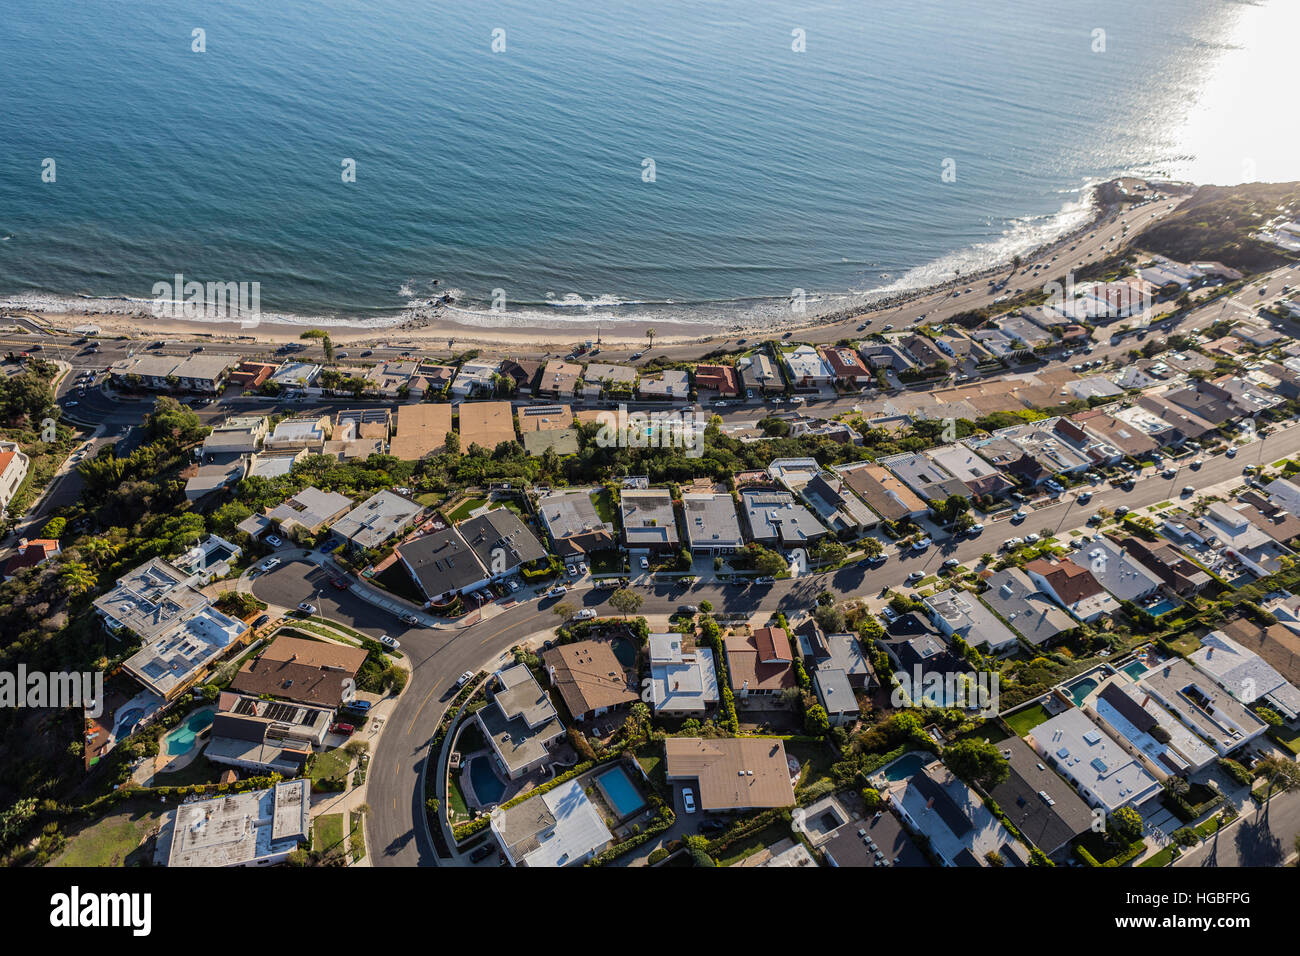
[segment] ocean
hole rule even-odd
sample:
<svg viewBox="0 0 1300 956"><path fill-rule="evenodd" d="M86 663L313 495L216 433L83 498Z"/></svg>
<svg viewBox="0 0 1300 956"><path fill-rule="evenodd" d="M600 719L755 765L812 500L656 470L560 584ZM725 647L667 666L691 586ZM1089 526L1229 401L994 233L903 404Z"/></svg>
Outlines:
<svg viewBox="0 0 1300 956"><path fill-rule="evenodd" d="M154 0L6 0L0 54L0 305L134 310L150 303L154 286L178 274L203 282L258 282L264 319L387 326L445 292L455 296L447 317L472 326L557 326L598 316L675 323L746 321L781 312L801 289L816 312L984 269L1049 240L1087 219L1092 185L1126 171L1203 182L1300 179L1300 151L1289 82L1300 12L1293 0L1144 0L1140 17L1130 0L910 0L786 3L745 0L478 2L251 0L157 4Z"/></svg>

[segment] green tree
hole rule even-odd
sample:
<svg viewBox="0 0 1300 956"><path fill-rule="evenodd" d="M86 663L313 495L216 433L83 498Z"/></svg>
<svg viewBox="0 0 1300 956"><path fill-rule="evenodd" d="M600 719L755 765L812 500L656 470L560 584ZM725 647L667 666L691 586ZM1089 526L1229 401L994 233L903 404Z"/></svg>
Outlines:
<svg viewBox="0 0 1300 956"><path fill-rule="evenodd" d="M65 517L55 517L47 521L41 532L42 537L56 540L60 538L66 529L67 522Z"/></svg>
<svg viewBox="0 0 1300 956"><path fill-rule="evenodd" d="M628 588L620 588L611 595L608 600L611 606L621 613L625 618L637 612L643 604L643 596L639 593Z"/></svg>
<svg viewBox="0 0 1300 956"><path fill-rule="evenodd" d="M453 430L449 430L446 434L444 448L445 454L452 456L456 456L460 454L460 439L458 434Z"/></svg>
<svg viewBox="0 0 1300 956"><path fill-rule="evenodd" d="M1145 826L1139 813L1131 807L1121 807L1110 814L1107 823L1109 830L1114 837L1126 845L1132 843L1141 837Z"/></svg>
<svg viewBox="0 0 1300 956"><path fill-rule="evenodd" d="M830 731L830 723L828 715L824 707L820 703L809 706L805 711L804 728L806 733L812 736L823 736Z"/></svg>
<svg viewBox="0 0 1300 956"><path fill-rule="evenodd" d="M1009 763L992 742L980 739L960 740L943 751L943 760L956 775L968 783L978 785L987 792L1008 778L1010 773Z"/></svg>

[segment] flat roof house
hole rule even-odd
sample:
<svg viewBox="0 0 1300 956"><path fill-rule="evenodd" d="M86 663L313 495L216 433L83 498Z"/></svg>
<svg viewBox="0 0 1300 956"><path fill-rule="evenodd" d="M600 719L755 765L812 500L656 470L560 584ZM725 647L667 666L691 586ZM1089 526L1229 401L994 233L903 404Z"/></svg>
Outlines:
<svg viewBox="0 0 1300 956"><path fill-rule="evenodd" d="M305 416L287 418L278 422L270 435L266 437L264 444L267 451L283 451L305 449L312 453L320 453L333 432L329 415Z"/></svg>
<svg viewBox="0 0 1300 956"><path fill-rule="evenodd" d="M1084 702L1087 711L1097 722L1103 731L1126 743L1130 753L1145 759L1145 768L1160 780L1171 774L1188 775L1200 770L1216 759L1215 751L1160 704L1156 698L1123 675L1106 679ZM1153 734L1157 727L1165 729L1159 740Z"/></svg>
<svg viewBox="0 0 1300 956"><path fill-rule="evenodd" d="M790 492L770 490L747 490L741 492L741 502L752 540L767 546L798 547L810 544L826 534L826 530L808 509L798 503Z"/></svg>
<svg viewBox="0 0 1300 956"><path fill-rule="evenodd" d="M399 544L395 552L431 604L440 604L451 600L456 596L474 592L488 585L490 576L472 549L455 528L446 528Z"/></svg>
<svg viewBox="0 0 1300 956"><path fill-rule="evenodd" d="M401 406L397 412L395 432L390 444L390 455L403 460L417 460L442 452L447 434L452 431L452 408L449 404L416 403Z"/></svg>
<svg viewBox="0 0 1300 956"><path fill-rule="evenodd" d="M793 668L793 655L788 634L780 627L770 626L755 629L751 635L731 634L723 639L732 691L737 697L779 695L782 691L798 685Z"/></svg>
<svg viewBox="0 0 1300 956"><path fill-rule="evenodd" d="M1278 543L1244 514L1228 502L1213 502L1208 508L1203 518L1207 530L1218 539L1219 546L1228 557L1237 559L1254 574L1263 578L1283 569L1282 557L1291 557L1292 552Z"/></svg>
<svg viewBox="0 0 1300 956"><path fill-rule="evenodd" d="M1094 820L1094 814L1073 788L1051 769L1044 766L1038 755L1018 737L1012 736L996 744L1011 768L1008 779L995 787L989 794L1020 833L1036 847L1050 857L1065 849L1077 837L1090 830Z"/></svg>
<svg viewBox="0 0 1300 956"><path fill-rule="evenodd" d="M493 811L490 826L504 856L512 866L540 867L581 866L608 846L613 839L600 813L585 794L580 781L575 778L544 793L531 797L512 807Z"/></svg>
<svg viewBox="0 0 1300 956"><path fill-rule="evenodd" d="M1125 806L1137 806L1163 792L1160 783L1114 739L1104 732L1080 708L1070 708L1032 729L1025 737L1027 743L1053 766L1079 793L1089 805L1111 812Z"/></svg>
<svg viewBox="0 0 1300 956"><path fill-rule="evenodd" d="M611 523L602 521L593 502L591 489L575 489L548 493L537 500L537 513L550 538L554 552L568 562L584 558L594 552L610 549L615 545L614 527Z"/></svg>
<svg viewBox="0 0 1300 956"><path fill-rule="evenodd" d="M638 393L642 399L654 399L676 401L684 401L689 397L690 387L688 373L683 370L667 369L653 377L641 379L638 386Z"/></svg>
<svg viewBox="0 0 1300 956"><path fill-rule="evenodd" d="M613 652L611 643L607 641L585 640L555 646L541 655L550 682L559 692L573 720L583 722L640 700L639 695L631 689L626 671Z"/></svg>
<svg viewBox="0 0 1300 956"><path fill-rule="evenodd" d="M997 655L1010 652L1018 646L1016 635L998 619L996 615L972 594L952 588L922 599L933 623L948 637L960 636L967 645Z"/></svg>
<svg viewBox="0 0 1300 956"><path fill-rule="evenodd" d="M230 685L230 689L254 697L265 696L336 709L352 696L356 675L369 654L364 649L320 641L313 641L282 634L249 661L244 663Z"/></svg>
<svg viewBox="0 0 1300 956"><path fill-rule="evenodd" d="M619 498L625 544L631 552L646 551L661 552L674 550L680 545L671 493L665 489L647 489L643 490L624 490Z"/></svg>
<svg viewBox="0 0 1300 956"><path fill-rule="evenodd" d="M553 360L546 363L536 394L559 399L571 398L574 394L578 381L582 376L583 370L581 365L557 360Z"/></svg>
<svg viewBox="0 0 1300 956"><path fill-rule="evenodd" d="M359 549L375 548L399 534L414 521L423 508L407 497L385 489L381 489L334 523L330 529L331 533Z"/></svg>
<svg viewBox="0 0 1300 956"><path fill-rule="evenodd" d="M206 606L145 645L123 663L123 669L148 689L167 700L174 699L206 675L211 664L242 640L249 631L248 625L224 614L211 606Z"/></svg>
<svg viewBox="0 0 1300 956"><path fill-rule="evenodd" d="M720 698L713 655L711 648L697 646L692 639L676 633L649 634L651 704L655 713L674 714L701 714L717 704Z"/></svg>
<svg viewBox="0 0 1300 956"><path fill-rule="evenodd" d="M875 513L854 494L837 473L820 472L803 486L802 495L813 508L821 520L832 532L845 535L858 535L878 526L879 520Z"/></svg>
<svg viewBox="0 0 1300 956"><path fill-rule="evenodd" d="M512 404L508 401L484 401L480 402L463 402L458 405L460 438L462 453L467 453L472 445L477 445L491 454L501 442L516 441Z"/></svg>
<svg viewBox="0 0 1300 956"><path fill-rule="evenodd" d="M526 665L516 664L495 673L492 684L492 702L475 713L475 717L490 745L501 768L512 781L542 767L551 759L550 746L566 733L547 692L539 685Z"/></svg>
<svg viewBox="0 0 1300 956"><path fill-rule="evenodd" d="M147 643L158 638L209 606L208 598L193 587L195 577L178 569L162 558L155 557L123 575L111 590L92 602L109 629L127 628Z"/></svg>
<svg viewBox="0 0 1300 956"><path fill-rule="evenodd" d="M684 519L686 527L688 544L693 554L727 554L744 547L744 541L734 499L730 493L685 493L682 498Z"/></svg>
<svg viewBox="0 0 1300 956"><path fill-rule="evenodd" d="M296 493L277 506L268 510L265 515L285 533L294 536L301 532L313 535L340 518L353 508L353 501L346 496L335 492L325 492L313 486Z"/></svg>
<svg viewBox="0 0 1300 956"><path fill-rule="evenodd" d="M871 462L858 462L835 466L834 470L843 476L846 483L878 514L888 521L898 521L908 518L919 518L928 513L928 504L919 498L897 478L883 467Z"/></svg>
<svg viewBox="0 0 1300 956"><path fill-rule="evenodd" d="M239 867L268 866L282 862L307 839L310 831L310 780L299 779L281 782L270 788L181 804L165 815L155 853L155 862L170 867Z"/></svg>
<svg viewBox="0 0 1300 956"><path fill-rule="evenodd" d="M1060 634L1077 627L1077 622L1043 593L1021 569L1013 566L990 574L986 581L989 589L978 596L1028 642L1036 646L1046 645Z"/></svg>
<svg viewBox="0 0 1300 956"><path fill-rule="evenodd" d="M790 769L782 740L769 738L699 738L669 737L664 739L666 775L670 782L696 782L699 807L706 812L723 812L791 806L795 801Z"/></svg>
<svg viewBox="0 0 1300 956"><path fill-rule="evenodd" d="M1209 742L1220 756L1225 756L1264 733L1267 726L1241 703L1216 683L1212 677L1182 659L1171 659L1144 673L1137 683L1139 687L1151 694L1199 737Z"/></svg>
<svg viewBox="0 0 1300 956"><path fill-rule="evenodd" d="M500 362L475 360L463 363L450 387L451 395L462 398L466 398L480 395L491 396L495 394L495 378L500 368Z"/></svg>

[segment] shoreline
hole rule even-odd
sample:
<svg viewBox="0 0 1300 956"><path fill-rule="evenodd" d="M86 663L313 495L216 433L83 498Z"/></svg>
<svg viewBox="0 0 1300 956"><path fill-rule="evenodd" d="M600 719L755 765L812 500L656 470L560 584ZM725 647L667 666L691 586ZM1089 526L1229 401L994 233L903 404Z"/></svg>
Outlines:
<svg viewBox="0 0 1300 956"><path fill-rule="evenodd" d="M760 341L803 333L811 337L848 322L865 321L936 296L941 303L956 288L985 282L993 276L1006 274L1012 262L996 262L981 270L915 288L889 292L856 294L861 302L814 315L789 312L739 321L596 317L566 319L563 327L529 324L495 327L459 322L442 306L425 313L421 308L384 326L355 324L333 319L315 324L268 320L255 323L155 316L150 310L112 311L44 309L37 307L5 308L6 316L27 318L66 332L83 325L98 325L102 337L126 337L132 339L179 338L212 344L263 341L279 344L298 341L303 330L323 328L337 346L424 346L445 342L450 351L468 347L566 350L576 343L589 341L614 348L646 346L648 329L655 329L654 347L721 346L732 341ZM1116 177L1089 187L1090 214L1083 222L1055 238L1021 254L1021 264L1012 274L1033 266L1120 215L1125 203L1107 197L1121 181L1140 181L1133 177ZM1149 181L1152 186L1195 190L1191 184ZM822 293L829 298L855 297L854 293Z"/></svg>

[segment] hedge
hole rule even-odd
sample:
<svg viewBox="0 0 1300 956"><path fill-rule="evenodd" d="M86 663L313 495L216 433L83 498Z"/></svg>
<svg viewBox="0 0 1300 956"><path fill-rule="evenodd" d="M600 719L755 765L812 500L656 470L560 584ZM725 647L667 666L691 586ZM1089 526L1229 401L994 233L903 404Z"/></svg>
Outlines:
<svg viewBox="0 0 1300 956"><path fill-rule="evenodd" d="M1091 867L1112 868L1123 866L1130 862L1142 853L1146 845L1145 839L1140 838L1132 843L1126 848L1103 864L1099 863L1086 848L1080 845L1076 847L1076 852L1086 865Z"/></svg>

